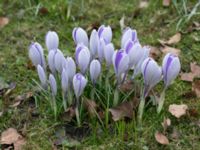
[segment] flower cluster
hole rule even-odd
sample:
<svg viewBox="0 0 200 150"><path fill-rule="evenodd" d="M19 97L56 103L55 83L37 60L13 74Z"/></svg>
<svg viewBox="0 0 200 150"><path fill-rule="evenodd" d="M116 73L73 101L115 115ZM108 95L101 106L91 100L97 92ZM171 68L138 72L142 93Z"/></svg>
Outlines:
<svg viewBox="0 0 200 150"><path fill-rule="evenodd" d="M57 94L57 83L59 78L62 88L64 109L66 110L67 106L66 98L73 88L76 99L77 110L79 103L79 99L83 92L87 84L87 74L89 71L90 78L94 87L102 71L104 62L108 72L113 64L113 66L116 77L117 87L122 84L132 70L132 80L134 80L136 76L143 74L144 84L144 89L139 110L140 116L142 116L144 101L150 90L159 82L164 79L164 92L170 84L177 76L180 70L180 63L179 59L176 55L169 53L164 57L162 67L159 66L156 61L149 57L150 49L148 46L142 46L139 41L136 30L129 28L125 29L121 38L121 47L119 50L115 50L112 40L112 30L110 26L101 25L98 30L93 29L89 38L85 30L79 27L73 29L72 36L76 46L74 57L65 57L61 50L58 49L59 45L59 38L56 32L50 30L46 35L45 40L48 51L48 67L51 72L48 80L46 76L47 70L43 49L41 45L36 42L31 44L29 48L29 56L33 64L37 69L41 85L44 89L48 90L48 83L49 83L52 95L55 98ZM163 102L163 98L158 105L158 113L162 108Z"/></svg>

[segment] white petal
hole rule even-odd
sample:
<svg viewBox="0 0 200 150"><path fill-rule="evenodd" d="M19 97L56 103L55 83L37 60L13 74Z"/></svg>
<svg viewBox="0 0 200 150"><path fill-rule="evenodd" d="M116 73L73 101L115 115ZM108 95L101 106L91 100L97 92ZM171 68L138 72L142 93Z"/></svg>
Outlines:
<svg viewBox="0 0 200 150"><path fill-rule="evenodd" d="M46 43L47 48L49 51L52 50L56 50L58 47L59 43L59 39L57 33L53 31L49 31L46 35L45 41Z"/></svg>

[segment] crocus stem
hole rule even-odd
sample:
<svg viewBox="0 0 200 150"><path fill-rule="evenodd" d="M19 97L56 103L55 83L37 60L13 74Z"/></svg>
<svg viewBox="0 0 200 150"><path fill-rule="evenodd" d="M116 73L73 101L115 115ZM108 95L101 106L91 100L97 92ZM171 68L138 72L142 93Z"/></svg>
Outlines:
<svg viewBox="0 0 200 150"><path fill-rule="evenodd" d="M110 92L110 88L109 85L110 87L109 82L109 71L107 71L106 80L106 84L105 82L107 94L107 99L106 112L105 116L106 115L105 117L106 127L107 128L108 128L109 116L109 104L110 98L109 100L110 94L109 96Z"/></svg>
<svg viewBox="0 0 200 150"><path fill-rule="evenodd" d="M158 104L157 113L159 114L161 111L163 107L165 99L165 93L166 89L164 89L161 94L160 99Z"/></svg>
<svg viewBox="0 0 200 150"><path fill-rule="evenodd" d="M75 112L78 126L79 128L81 125L79 113L79 109L78 111L79 105L79 98L76 98L76 103Z"/></svg>
<svg viewBox="0 0 200 150"><path fill-rule="evenodd" d="M113 106L116 106L118 104L119 98L119 91L118 86L117 86L114 92L114 95Z"/></svg>
<svg viewBox="0 0 200 150"><path fill-rule="evenodd" d="M55 96L53 94L52 99L53 106L55 121L57 118L57 109Z"/></svg>
<svg viewBox="0 0 200 150"><path fill-rule="evenodd" d="M72 90L70 88L67 95L68 105L68 106L72 105L73 101Z"/></svg>
<svg viewBox="0 0 200 150"><path fill-rule="evenodd" d="M144 111L145 99L144 95L143 95L140 101L138 112L138 121L140 125L142 121L143 111Z"/></svg>
<svg viewBox="0 0 200 150"><path fill-rule="evenodd" d="M63 90L62 94L63 102L64 109L66 112L67 108L67 105L66 94Z"/></svg>
<svg viewBox="0 0 200 150"><path fill-rule="evenodd" d="M94 100L95 100L95 86L93 84L93 87L91 91L91 99Z"/></svg>

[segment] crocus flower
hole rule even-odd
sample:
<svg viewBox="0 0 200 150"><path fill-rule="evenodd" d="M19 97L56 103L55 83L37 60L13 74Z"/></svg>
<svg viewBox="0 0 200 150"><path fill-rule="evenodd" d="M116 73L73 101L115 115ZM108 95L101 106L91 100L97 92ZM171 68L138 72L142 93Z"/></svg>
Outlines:
<svg viewBox="0 0 200 150"><path fill-rule="evenodd" d="M108 43L110 44L106 44L104 47L104 57L106 61L106 65L108 69L109 67L112 63L112 57L114 53L114 47L112 43Z"/></svg>
<svg viewBox="0 0 200 150"><path fill-rule="evenodd" d="M59 39L57 33L53 31L48 31L48 33L47 33L45 38L46 46L49 51L51 50L55 50L58 49L59 41Z"/></svg>
<svg viewBox="0 0 200 150"><path fill-rule="evenodd" d="M50 86L52 93L53 96L56 96L57 94L57 84L55 78L51 73L49 76L49 80Z"/></svg>
<svg viewBox="0 0 200 150"><path fill-rule="evenodd" d="M63 92L66 93L68 89L68 73L66 69L64 68L61 75L61 84Z"/></svg>
<svg viewBox="0 0 200 150"><path fill-rule="evenodd" d="M145 87L144 92L144 97L146 97L147 96L149 91L161 80L162 75L162 71L160 66L158 66L158 65L152 58L148 58L146 59L145 59L142 65L142 68L141 68L144 80Z"/></svg>
<svg viewBox="0 0 200 150"><path fill-rule="evenodd" d="M90 46L90 49L92 57L92 58L96 58L95 57L97 53L98 43L98 39L99 39L97 31L95 30L96 29L92 30L90 37L90 44L89 42Z"/></svg>
<svg viewBox="0 0 200 150"><path fill-rule="evenodd" d="M115 51L113 55L112 60L116 76L117 76L118 84L121 82L121 75L127 71L129 67L129 56L123 51L125 50L120 49L122 50Z"/></svg>
<svg viewBox="0 0 200 150"><path fill-rule="evenodd" d="M126 28L122 36L121 43L121 48L125 48L125 45L128 40L130 40L134 42L138 42L137 34L136 30L134 30L130 28Z"/></svg>
<svg viewBox="0 0 200 150"><path fill-rule="evenodd" d="M48 64L49 68L54 75L56 73L55 62L55 55L57 51L56 49L55 51L53 50L51 51L49 51L48 56Z"/></svg>
<svg viewBox="0 0 200 150"><path fill-rule="evenodd" d="M34 66L37 67L38 64L42 66L44 69L45 67L45 60L43 52L43 48L42 47L39 43L35 42L36 43L32 43L29 48L29 57L31 60Z"/></svg>
<svg viewBox="0 0 200 150"><path fill-rule="evenodd" d="M63 69L64 67L66 71L67 72L69 81L70 82L72 83L73 78L76 72L76 65L72 57L67 57L63 65Z"/></svg>
<svg viewBox="0 0 200 150"><path fill-rule="evenodd" d="M79 99L79 98L83 92L84 89L87 83L87 80L86 79L82 74L78 73L73 77L73 87L76 98Z"/></svg>
<svg viewBox="0 0 200 150"><path fill-rule="evenodd" d="M175 55L171 53L167 53L169 54L166 54L163 60L162 67L163 74L165 87L166 88L170 85L172 81L176 78L180 71L181 66L180 63L179 58Z"/></svg>
<svg viewBox="0 0 200 150"><path fill-rule="evenodd" d="M76 49L76 53L75 56L77 64L78 65L80 69L82 74L85 74L86 70L87 71L90 61L90 52L88 48L86 46L82 45L78 45Z"/></svg>
<svg viewBox="0 0 200 150"><path fill-rule="evenodd" d="M134 67L134 69L139 62L143 56L144 52L141 45L139 43L135 43L131 40L129 39L126 44L125 47L125 52L128 54L129 58L129 68Z"/></svg>
<svg viewBox="0 0 200 150"><path fill-rule="evenodd" d="M42 65L38 65L37 68L38 75L41 82L42 87L45 89L47 88L47 82L46 75L44 69L40 66Z"/></svg>
<svg viewBox="0 0 200 150"><path fill-rule="evenodd" d="M58 49L57 48L57 52L55 54L54 61L56 70L60 73L62 73L63 66L63 62L65 59L65 58L62 52Z"/></svg>
<svg viewBox="0 0 200 150"><path fill-rule="evenodd" d="M101 70L101 65L99 61L95 59L91 61L90 66L90 77L92 81L93 84L97 83L96 82L98 77L99 77Z"/></svg>
<svg viewBox="0 0 200 150"><path fill-rule="evenodd" d="M110 43L112 39L112 30L110 26L105 27L107 26L103 25L101 25L98 30L98 35L100 39L102 38L107 42L105 43Z"/></svg>
<svg viewBox="0 0 200 150"><path fill-rule="evenodd" d="M103 38L99 38L101 39L98 39L98 44L97 51L99 60L102 64L104 57L104 50L105 44L106 44L104 39Z"/></svg>
<svg viewBox="0 0 200 150"><path fill-rule="evenodd" d="M86 32L86 31L79 27L77 27L73 29L72 35L73 39L76 44L81 44L81 43L88 47L88 43L89 39L88 41L88 36Z"/></svg>

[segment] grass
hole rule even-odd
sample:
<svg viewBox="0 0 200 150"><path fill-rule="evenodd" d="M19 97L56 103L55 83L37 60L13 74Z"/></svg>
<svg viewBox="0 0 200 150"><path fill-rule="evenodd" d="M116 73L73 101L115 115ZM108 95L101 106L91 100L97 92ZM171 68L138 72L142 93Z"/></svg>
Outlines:
<svg viewBox="0 0 200 150"><path fill-rule="evenodd" d="M60 48L65 54L69 55L74 52L74 46L71 34L73 27L80 26L86 29L89 33L92 27L96 27L102 24L109 24L113 28L114 36L114 44L118 49L120 45L119 39L121 34L119 22L123 15L125 16L125 24L137 29L139 38L142 44L146 44L158 47L160 46L158 39L166 39L175 34L179 20L184 17L182 7L185 1L177 2L169 7L165 8L160 0L150 0L148 8L138 9L139 0L126 0L122 1L118 0L99 1L95 0L73 0L75 1L54 0L50 2L48 0L8 1L4 0L0 2L0 16L6 16L10 18L10 23L0 30L0 75L7 83L16 82L17 86L11 95L14 97L33 90L34 83L32 79L37 80L36 70L30 68L28 64L28 47L31 41L38 41L45 47L44 36L48 30L54 30L58 32L60 39ZM168 106L173 103L179 104L184 103L200 112L200 103L198 98L186 98L181 96L191 90L191 85L182 81L178 78L166 93L166 101L163 112L158 116L154 107L146 107L144 114L143 126L141 130L136 127L134 119L126 124L124 121L113 123L113 134L105 134L100 131L97 124L93 134L83 140L77 149L117 149L145 149L199 149L200 145L199 139L200 131L199 127L195 123L199 117L186 116L180 119L176 119L168 113ZM24 149L47 149L52 148L52 144L56 137L57 128L65 122L61 119L59 122L54 120L52 116L48 112L49 110L42 96L38 98L40 109L35 111L40 115L34 118L30 109L30 101L23 102L18 108L11 108L8 106L12 104L12 99L4 100L6 99L0 95L1 109L5 113L0 118L0 133L9 127L13 127L17 129L26 137L27 143ZM200 65L200 44L193 39L193 35L200 37L200 32L196 31L185 33L188 27L192 25L193 21L196 21L200 19L199 13L197 8L197 14L191 17L189 21L185 22L180 26L179 31L183 32L181 42L174 46L181 49L182 71L189 71L189 63L195 61ZM167 146L162 146L155 141L154 134L157 130L162 131L161 123L164 117L168 117L172 120L172 125L167 133L169 137L174 129L178 130L180 137L176 140L169 138L171 143ZM195 6L197 1L186 1L187 12L189 15L191 11ZM48 10L48 14L39 12L39 8L44 8ZM67 149L67 144L61 148L62 149Z"/></svg>

